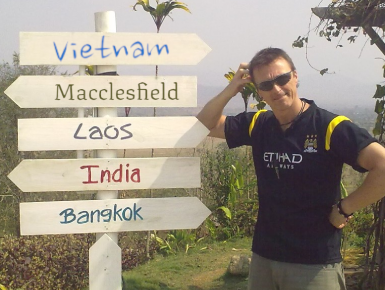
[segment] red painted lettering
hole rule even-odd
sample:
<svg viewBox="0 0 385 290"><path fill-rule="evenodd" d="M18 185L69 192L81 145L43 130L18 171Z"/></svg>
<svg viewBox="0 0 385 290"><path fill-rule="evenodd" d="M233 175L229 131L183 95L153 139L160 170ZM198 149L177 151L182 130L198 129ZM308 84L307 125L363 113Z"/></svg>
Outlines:
<svg viewBox="0 0 385 290"><path fill-rule="evenodd" d="M87 181L83 181L84 184L94 183L98 183L98 181L92 181L91 179L92 175L91 174L91 168L99 168L99 166L95 165L84 165L86 166L81 166L80 169L84 169L87 168L88 170L88 179Z"/></svg>

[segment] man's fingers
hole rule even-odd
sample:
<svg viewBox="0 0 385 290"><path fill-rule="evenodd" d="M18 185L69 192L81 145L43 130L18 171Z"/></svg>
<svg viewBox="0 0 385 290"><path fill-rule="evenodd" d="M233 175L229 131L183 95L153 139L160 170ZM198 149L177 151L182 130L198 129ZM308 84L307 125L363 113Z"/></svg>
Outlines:
<svg viewBox="0 0 385 290"><path fill-rule="evenodd" d="M239 66L238 71L237 69L236 75L240 77L242 79L249 79L249 72L248 67L249 69L249 63L241 63Z"/></svg>
<svg viewBox="0 0 385 290"><path fill-rule="evenodd" d="M249 67L249 63L242 63L239 65L239 69L248 69Z"/></svg>
<svg viewBox="0 0 385 290"><path fill-rule="evenodd" d="M236 72L235 76L237 79L241 79L246 80L249 82L250 82L250 78L249 71L248 69L240 69Z"/></svg>

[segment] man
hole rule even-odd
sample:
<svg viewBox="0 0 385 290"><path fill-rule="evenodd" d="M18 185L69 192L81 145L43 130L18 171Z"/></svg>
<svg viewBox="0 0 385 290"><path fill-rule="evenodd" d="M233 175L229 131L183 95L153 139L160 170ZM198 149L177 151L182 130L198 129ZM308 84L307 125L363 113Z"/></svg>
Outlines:
<svg viewBox="0 0 385 290"><path fill-rule="evenodd" d="M346 289L340 255L341 230L349 220L354 212L382 198L385 194L385 149L363 129L356 126L346 117L336 115L317 107L313 101L299 98L297 90L298 82L298 74L292 60L283 50L276 48L266 48L257 53L249 64L242 63L229 84L222 92L207 103L197 117L210 131L210 136L225 138L230 148L246 145L252 146L254 164L257 176L259 200L260 206L252 246L252 259L249 276L249 290L321 290ZM250 81L254 83L261 98L270 106L271 110L247 113L227 117L223 115L223 110L229 100L233 97ZM342 167L345 162L358 171L369 172L363 184L346 198L340 201L340 185Z"/></svg>

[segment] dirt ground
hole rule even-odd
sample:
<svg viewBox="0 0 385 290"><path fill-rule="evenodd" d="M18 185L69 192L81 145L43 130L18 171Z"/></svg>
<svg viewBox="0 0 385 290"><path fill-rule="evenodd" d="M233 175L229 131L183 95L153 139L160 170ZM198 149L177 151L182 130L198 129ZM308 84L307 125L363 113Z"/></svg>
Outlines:
<svg viewBox="0 0 385 290"><path fill-rule="evenodd" d="M345 265L345 278L346 282L347 290L359 290L358 284L360 283L364 270L360 267L350 266L346 267ZM366 290L370 290L372 289L368 289Z"/></svg>

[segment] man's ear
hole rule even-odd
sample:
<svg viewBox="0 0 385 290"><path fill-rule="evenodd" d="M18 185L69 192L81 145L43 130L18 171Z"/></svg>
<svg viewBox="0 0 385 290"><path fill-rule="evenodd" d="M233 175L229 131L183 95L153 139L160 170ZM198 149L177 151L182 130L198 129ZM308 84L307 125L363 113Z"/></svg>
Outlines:
<svg viewBox="0 0 385 290"><path fill-rule="evenodd" d="M297 79L298 81L298 75L296 70L294 70L293 73L293 77Z"/></svg>

